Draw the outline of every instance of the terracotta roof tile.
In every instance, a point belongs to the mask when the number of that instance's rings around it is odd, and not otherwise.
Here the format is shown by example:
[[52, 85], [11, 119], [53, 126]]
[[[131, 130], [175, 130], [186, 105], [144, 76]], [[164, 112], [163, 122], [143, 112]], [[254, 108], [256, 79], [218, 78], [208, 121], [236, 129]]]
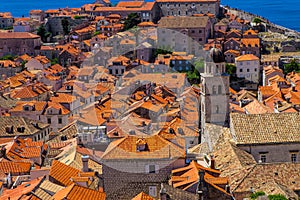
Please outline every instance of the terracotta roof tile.
[[72, 167], [66, 165], [56, 160], [53, 160], [49, 176], [51, 177], [64, 186], [68, 186], [72, 184], [72, 181], [69, 179], [72, 177], [77, 177], [81, 171]]
[[147, 194], [143, 192], [139, 193], [138, 195], [131, 199], [132, 200], [156, 200], [154, 198]]
[[246, 55], [242, 55], [236, 58], [236, 61], [240, 61], [238, 62], [245, 61], [249, 61], [258, 60], [260, 59], [256, 56], [252, 54], [244, 54]]
[[237, 144], [268, 144], [292, 142], [300, 142], [300, 137], [298, 133], [300, 126], [300, 117], [299, 113], [280, 113], [254, 114], [250, 115], [234, 113], [235, 114], [231, 114], [231, 127], [234, 139]]
[[54, 200], [61, 200], [65, 199], [80, 200], [90, 200], [94, 199], [101, 200], [105, 200], [106, 198], [106, 194], [103, 192], [101, 192], [83, 187], [78, 185], [73, 184], [63, 189], [56, 193], [53, 197]]

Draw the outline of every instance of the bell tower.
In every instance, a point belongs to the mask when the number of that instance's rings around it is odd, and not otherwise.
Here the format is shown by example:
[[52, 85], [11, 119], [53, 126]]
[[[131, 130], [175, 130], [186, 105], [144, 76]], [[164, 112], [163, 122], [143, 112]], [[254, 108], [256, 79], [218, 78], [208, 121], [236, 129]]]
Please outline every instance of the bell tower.
[[214, 47], [210, 51], [205, 60], [204, 73], [201, 73], [201, 93], [200, 97], [201, 119], [201, 130], [203, 135], [205, 129], [205, 123], [210, 123], [224, 126], [228, 126], [229, 116], [229, 75], [226, 73], [225, 62], [223, 54], [220, 50]]

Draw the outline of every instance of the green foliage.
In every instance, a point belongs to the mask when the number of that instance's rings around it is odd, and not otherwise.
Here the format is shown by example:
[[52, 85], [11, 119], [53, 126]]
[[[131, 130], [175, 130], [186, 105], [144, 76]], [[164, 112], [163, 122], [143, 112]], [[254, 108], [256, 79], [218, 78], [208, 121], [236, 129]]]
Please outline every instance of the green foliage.
[[287, 74], [293, 71], [294, 71], [298, 72], [300, 69], [300, 63], [299, 65], [296, 61], [296, 59], [292, 59], [290, 63], [289, 64], [285, 64], [284, 66], [284, 70], [285, 74]]
[[63, 18], [61, 22], [64, 34], [64, 35], [68, 35], [70, 31], [69, 22], [65, 17], [64, 20]]
[[42, 41], [45, 42], [46, 42], [48, 37], [50, 37], [51, 33], [47, 31], [44, 25], [45, 24], [41, 24], [38, 28], [37, 31], [37, 35], [38, 35], [40, 36]]
[[265, 192], [261, 191], [257, 191], [259, 192], [256, 192], [252, 194], [251, 194], [250, 198], [252, 199], [250, 200], [255, 200], [256, 199], [260, 196], [264, 196], [265, 194]]
[[200, 58], [202, 59], [198, 59], [194, 62], [193, 66], [194, 64], [195, 70], [196, 70], [200, 73], [203, 73], [204, 71], [204, 59]]
[[95, 33], [94, 31], [94, 36], [101, 34], [100, 33], [100, 31], [96, 31]]
[[280, 194], [275, 194], [277, 195], [269, 195], [268, 198], [270, 200], [288, 200], [285, 196]]
[[4, 30], [13, 30], [13, 26], [9, 26], [9, 27], [4, 28]]
[[199, 84], [200, 82], [200, 75], [199, 70], [198, 72], [195, 68], [193, 71], [189, 71], [186, 73], [187, 77], [188, 80], [190, 84]]
[[10, 55], [6, 55], [2, 57], [1, 56], [0, 60], [8, 60], [15, 61], [13, 60], [19, 56]]
[[157, 47], [159, 48], [155, 49], [154, 55], [153, 55], [155, 59], [159, 54], [163, 54], [163, 55], [167, 54], [171, 54], [172, 52], [171, 48], [170, 47], [166, 47], [162, 46], [163, 47]]
[[135, 26], [137, 26], [141, 21], [141, 19], [137, 13], [130, 13], [125, 20], [124, 25], [124, 31], [128, 30], [134, 27]]
[[226, 63], [226, 73], [228, 73], [230, 75], [236, 74], [236, 66], [234, 64], [230, 64]]
[[260, 18], [256, 17], [253, 19], [253, 23], [258, 24], [260, 24], [262, 21]]
[[86, 17], [84, 16], [76, 15], [75, 14], [74, 19], [82, 19]]
[[58, 58], [55, 58], [51, 60], [51, 65], [59, 64], [58, 63]]

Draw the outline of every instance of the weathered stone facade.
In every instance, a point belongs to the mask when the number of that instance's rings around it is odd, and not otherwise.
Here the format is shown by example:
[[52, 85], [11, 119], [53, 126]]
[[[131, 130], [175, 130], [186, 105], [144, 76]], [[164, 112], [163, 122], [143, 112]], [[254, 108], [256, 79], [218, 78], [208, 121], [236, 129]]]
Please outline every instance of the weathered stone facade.
[[177, 0], [173, 1], [169, 0], [156, 0], [157, 3], [161, 10], [163, 16], [191, 16], [194, 14], [205, 14], [210, 13], [215, 15], [218, 16], [219, 14], [220, 1], [218, 0], [212, 0], [208, 1], [200, 0], [189, 1], [181, 0]]
[[[138, 194], [142, 191], [149, 193], [156, 194], [153, 198], [158, 198], [159, 196], [160, 187], [161, 183], [167, 183], [171, 173], [172, 169], [176, 168], [183, 167], [185, 163], [185, 159], [179, 159], [174, 161], [170, 163], [171, 160], [156, 160], [142, 159], [140, 160], [128, 160], [104, 161], [102, 165], [103, 178], [104, 182], [104, 189], [106, 192], [108, 200], [113, 200], [117, 199], [122, 200], [127, 200], [132, 198]], [[147, 169], [145, 169], [147, 165], [156, 163], [154, 165], [160, 165], [155, 173], [146, 173]]]

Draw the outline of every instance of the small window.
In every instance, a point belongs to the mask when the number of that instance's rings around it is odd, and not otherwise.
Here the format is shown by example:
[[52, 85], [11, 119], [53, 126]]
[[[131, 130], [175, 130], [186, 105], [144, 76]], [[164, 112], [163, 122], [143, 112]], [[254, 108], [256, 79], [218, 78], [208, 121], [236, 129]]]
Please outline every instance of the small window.
[[260, 156], [260, 160], [262, 163], [266, 163], [266, 154], [261, 154]]
[[218, 94], [222, 94], [222, 86], [220, 84], [218, 87]]
[[247, 69], [247, 73], [248, 72], [251, 70]]
[[62, 118], [58, 118], [58, 124], [62, 124]]
[[156, 186], [149, 186], [149, 195], [153, 197], [157, 197], [157, 190]]
[[254, 71], [257, 72], [257, 68], [254, 68]]
[[243, 69], [240, 69], [240, 72], [243, 72]]
[[217, 93], [216, 88], [216, 86], [213, 86], [212, 89], [212, 93], [215, 94]]
[[219, 112], [219, 106], [217, 104], [215, 108], [215, 113], [218, 114]]
[[47, 118], [47, 123], [50, 124], [51, 124], [51, 118]]
[[155, 165], [149, 165], [149, 173], [155, 173]]
[[296, 161], [297, 163], [297, 154], [296, 153], [292, 153], [291, 156], [291, 162], [295, 163]]

